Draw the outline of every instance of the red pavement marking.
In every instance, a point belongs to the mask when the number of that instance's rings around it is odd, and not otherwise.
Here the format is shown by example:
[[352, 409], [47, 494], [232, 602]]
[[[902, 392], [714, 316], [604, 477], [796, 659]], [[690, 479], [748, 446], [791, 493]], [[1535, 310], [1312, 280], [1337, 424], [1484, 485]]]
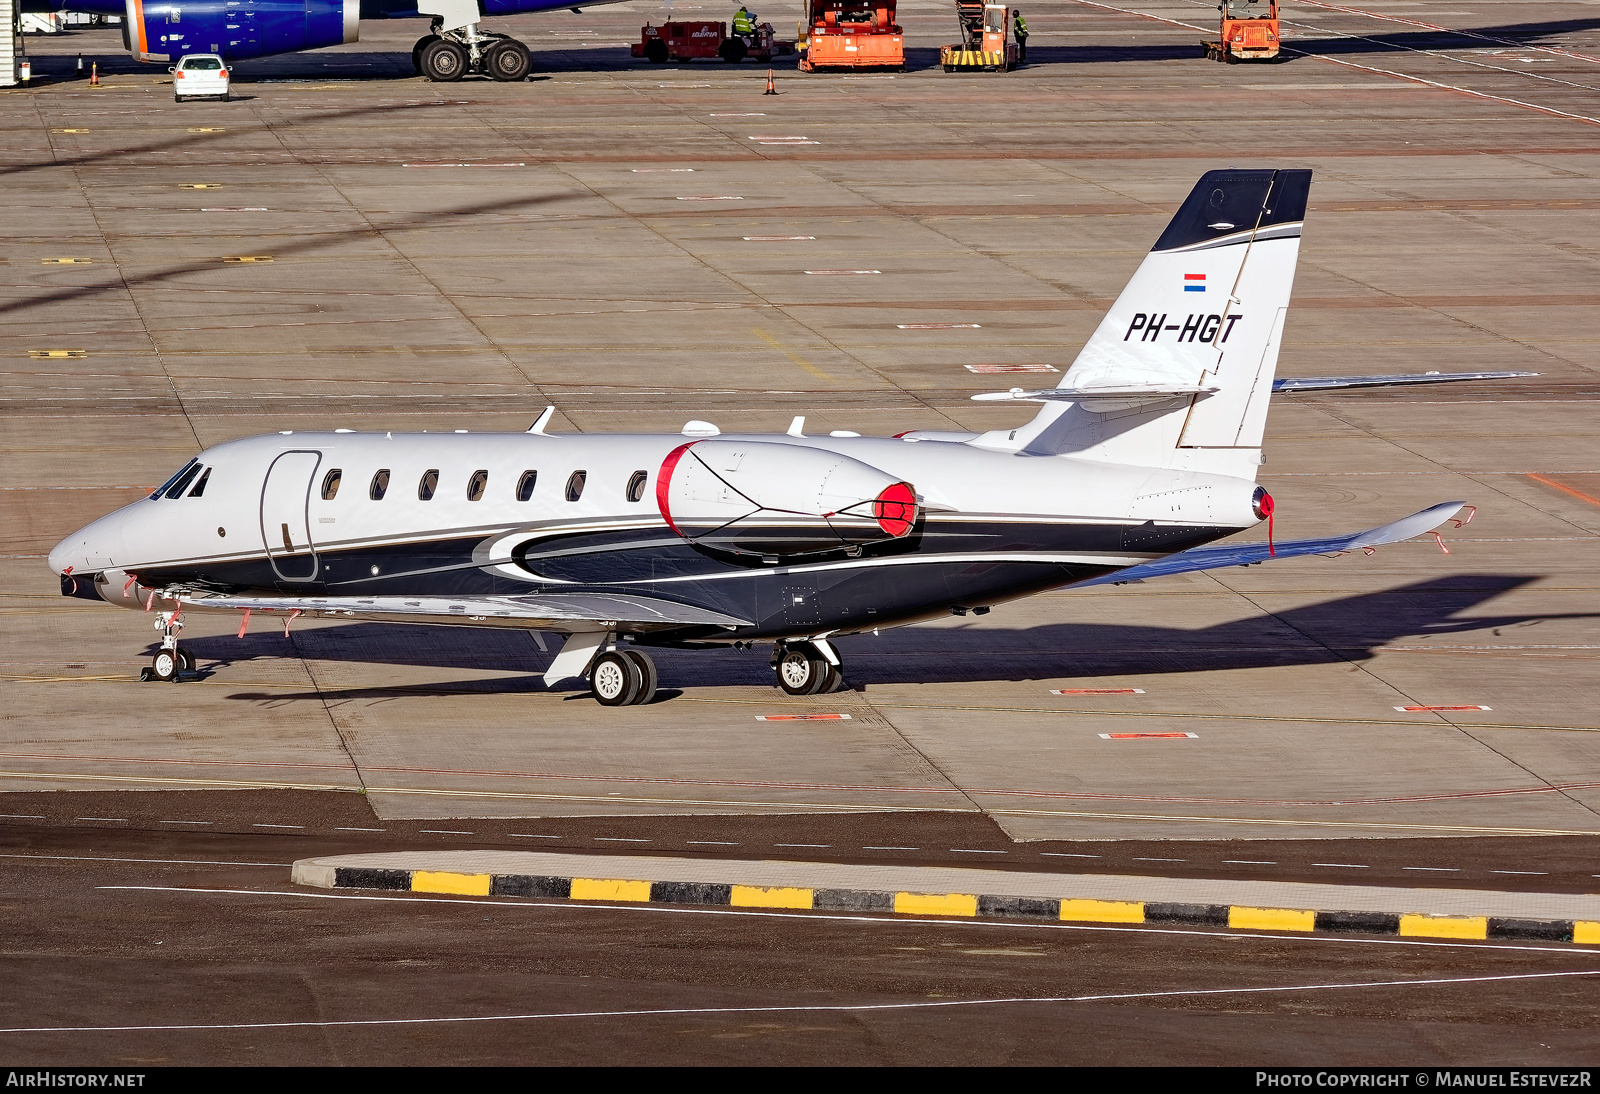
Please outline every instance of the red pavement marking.
[[1050, 694], [1061, 695], [1115, 694], [1145, 694], [1144, 689], [1130, 688], [1107, 688], [1103, 689], [1085, 688], [1070, 688], [1068, 689], [1051, 689]]
[[1453, 711], [1465, 711], [1469, 710], [1488, 711], [1493, 708], [1487, 706], [1475, 705], [1421, 705], [1399, 706], [1394, 707], [1397, 711], [1408, 712]]
[[763, 721], [817, 720], [851, 720], [851, 714], [825, 713], [823, 714], [792, 714], [761, 716], [756, 716], [756, 720]]
[[1568, 486], [1546, 476], [1530, 472], [1527, 477], [1600, 508], [1600, 499]]
[[1130, 733], [1099, 733], [1100, 738], [1113, 740], [1128, 739], [1158, 739], [1181, 738], [1197, 738], [1198, 734], [1187, 732], [1149, 732], [1143, 733], [1134, 732]]

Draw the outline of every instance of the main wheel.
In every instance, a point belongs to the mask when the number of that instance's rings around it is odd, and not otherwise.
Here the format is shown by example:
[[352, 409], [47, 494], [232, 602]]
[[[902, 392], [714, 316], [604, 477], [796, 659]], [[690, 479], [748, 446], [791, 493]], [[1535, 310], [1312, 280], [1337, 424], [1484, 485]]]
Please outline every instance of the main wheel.
[[601, 655], [595, 662], [590, 674], [590, 684], [596, 699], [600, 704], [610, 706], [624, 706], [634, 702], [643, 684], [643, 674], [637, 663], [624, 652], [610, 651]]
[[649, 40], [643, 47], [643, 53], [649, 62], [658, 64], [666, 62], [669, 56], [669, 50], [667, 44], [658, 38]]
[[176, 649], [164, 648], [158, 650], [153, 659], [151, 669], [151, 675], [153, 679], [166, 682], [174, 681], [180, 669], [180, 658]]
[[468, 57], [464, 48], [450, 40], [437, 39], [423, 48], [419, 60], [422, 75], [434, 82], [457, 82], [466, 74]]
[[658, 674], [652, 659], [647, 654], [637, 650], [624, 650], [623, 655], [632, 660], [641, 673], [641, 683], [638, 691], [633, 700], [633, 705], [645, 705], [652, 701], [657, 690]]
[[494, 79], [503, 82], [517, 82], [525, 80], [531, 70], [531, 59], [525, 45], [519, 41], [509, 38], [499, 42], [490, 48], [484, 58], [485, 71]]
[[415, 75], [423, 75], [420, 57], [425, 47], [437, 39], [437, 35], [429, 34], [419, 39], [415, 44], [411, 53]]
[[725, 39], [719, 47], [718, 54], [727, 63], [738, 63], [746, 58], [748, 51], [748, 47], [742, 39], [736, 37]]
[[817, 693], [830, 666], [814, 649], [807, 645], [795, 645], [787, 648], [780, 657], [775, 667], [776, 681], [781, 690], [790, 695], [808, 695]]

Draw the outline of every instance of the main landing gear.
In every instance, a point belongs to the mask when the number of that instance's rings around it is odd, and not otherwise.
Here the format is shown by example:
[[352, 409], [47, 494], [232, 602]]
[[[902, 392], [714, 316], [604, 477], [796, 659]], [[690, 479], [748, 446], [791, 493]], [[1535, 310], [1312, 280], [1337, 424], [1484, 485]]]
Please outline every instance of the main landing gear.
[[775, 672], [777, 686], [786, 693], [792, 695], [806, 695], [830, 693], [839, 689], [843, 682], [840, 662], [832, 648], [821, 642], [780, 642], [775, 646], [772, 664]]
[[594, 696], [600, 704], [610, 706], [645, 705], [655, 697], [658, 681], [657, 670], [651, 658], [639, 650], [610, 650], [599, 655], [591, 665], [588, 676]]
[[172, 682], [177, 680], [180, 673], [194, 673], [197, 661], [191, 651], [178, 645], [177, 634], [184, 625], [177, 612], [161, 612], [155, 624], [156, 629], [162, 632], [161, 644], [154, 657], [151, 666], [140, 670], [140, 681], [153, 681]]
[[469, 73], [480, 73], [502, 82], [517, 82], [526, 78], [531, 70], [531, 60], [526, 45], [503, 34], [481, 33], [474, 24], [460, 29], [431, 34], [418, 40], [412, 51], [415, 72], [434, 82], [456, 82]]

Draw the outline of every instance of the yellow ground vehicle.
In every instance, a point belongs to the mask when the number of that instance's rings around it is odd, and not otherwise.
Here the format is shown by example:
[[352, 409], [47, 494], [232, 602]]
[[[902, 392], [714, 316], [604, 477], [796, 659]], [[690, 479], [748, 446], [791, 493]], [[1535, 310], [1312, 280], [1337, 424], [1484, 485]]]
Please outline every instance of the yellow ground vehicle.
[[1009, 7], [1002, 4], [986, 3], [981, 0], [955, 0], [962, 38], [961, 42], [941, 48], [940, 62], [946, 72], [967, 69], [1010, 72], [1017, 64], [1018, 46], [1013, 38]]
[[1219, 41], [1204, 42], [1206, 58], [1232, 63], [1241, 61], [1276, 60], [1280, 50], [1278, 0], [1224, 0], [1221, 4], [1221, 36]]

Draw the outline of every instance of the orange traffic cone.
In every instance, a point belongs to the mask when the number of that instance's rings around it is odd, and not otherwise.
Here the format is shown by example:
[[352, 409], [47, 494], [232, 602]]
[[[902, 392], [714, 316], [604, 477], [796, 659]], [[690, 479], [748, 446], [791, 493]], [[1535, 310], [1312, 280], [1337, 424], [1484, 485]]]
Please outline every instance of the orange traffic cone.
[[764, 95], [777, 95], [773, 74], [773, 70], [769, 68], [769, 71]]
[[92, 62], [91, 67], [91, 78], [88, 86], [97, 88], [101, 86], [98, 77], [98, 67], [97, 62]]

